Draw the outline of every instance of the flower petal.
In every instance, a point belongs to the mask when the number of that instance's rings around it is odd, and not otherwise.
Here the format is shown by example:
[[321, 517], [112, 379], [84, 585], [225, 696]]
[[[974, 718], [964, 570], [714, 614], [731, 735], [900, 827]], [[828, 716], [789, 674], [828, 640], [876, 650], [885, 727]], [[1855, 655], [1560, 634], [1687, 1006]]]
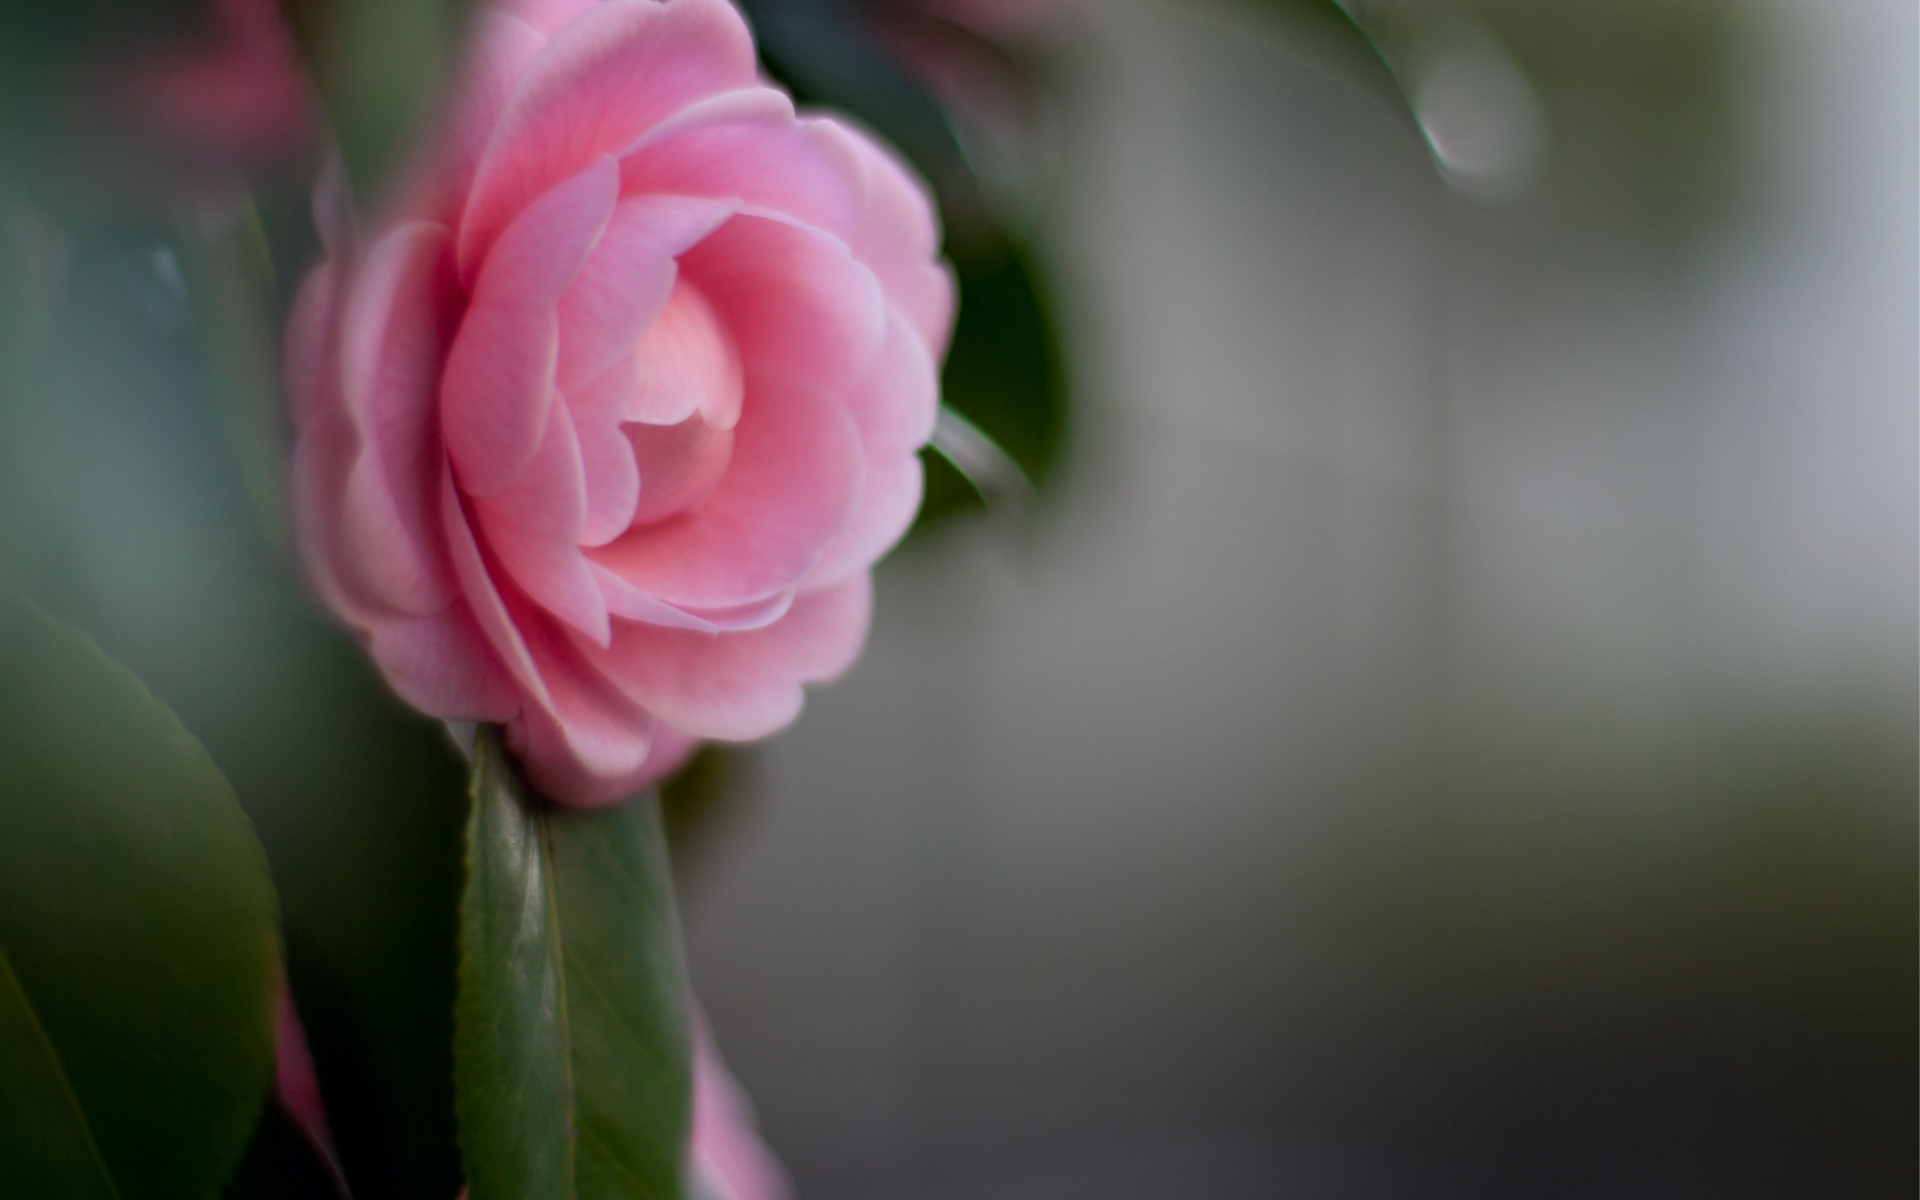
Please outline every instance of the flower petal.
[[846, 670], [857, 656], [868, 624], [871, 600], [870, 576], [862, 573], [832, 587], [799, 596], [783, 618], [758, 630], [712, 635], [626, 623], [618, 625], [611, 647], [603, 653], [588, 651], [603, 664], [608, 677], [637, 702], [672, 727], [697, 737], [739, 740], [761, 737], [790, 723], [802, 705], [801, 683], [831, 680]]
[[950, 270], [937, 259], [940, 235], [936, 209], [929, 201], [929, 190], [913, 171], [877, 141], [828, 118], [810, 122], [812, 134], [824, 145], [832, 144], [859, 164], [862, 204], [850, 227], [834, 230], [847, 240], [856, 257], [873, 269], [890, 301], [907, 315], [933, 359], [943, 358], [953, 319], [955, 290]]
[[800, 377], [829, 388], [845, 387], [860, 376], [881, 347], [886, 331], [886, 302], [872, 273], [854, 258], [844, 241], [767, 210], [743, 210], [680, 259], [683, 277], [700, 289], [732, 336], [749, 380], [761, 375]]
[[476, 17], [461, 92], [449, 109], [449, 120], [444, 145], [444, 163], [433, 183], [441, 192], [431, 203], [449, 210], [451, 219], [457, 219], [470, 189], [475, 172], [501, 114], [527, 70], [546, 43], [546, 35], [518, 14], [491, 10]]
[[732, 459], [720, 483], [698, 508], [653, 525], [638, 526], [609, 545], [588, 551], [588, 556], [648, 593], [675, 606], [697, 609], [725, 609], [760, 601], [796, 584], [818, 557], [821, 547], [849, 521], [861, 491], [861, 459], [858, 428], [831, 395], [790, 380], [775, 380], [754, 389], [736, 430]]
[[815, 127], [822, 122], [800, 120], [786, 95], [762, 85], [710, 98], [681, 112], [620, 153], [623, 195], [658, 193], [736, 199], [745, 204], [779, 213], [846, 239], [853, 235], [865, 203], [865, 169], [859, 157], [840, 141], [824, 141]]
[[537, 197], [604, 154], [620, 152], [657, 123], [706, 96], [747, 86], [758, 79], [752, 40], [739, 14], [724, 0], [607, 0], [560, 27], [530, 66], [496, 126], [480, 163], [459, 233], [458, 258], [463, 278], [473, 279], [497, 237]]
[[460, 599], [443, 612], [430, 617], [376, 617], [367, 624], [369, 650], [400, 697], [417, 708], [452, 720], [503, 721], [513, 716], [519, 706], [519, 692], [493, 653], [468, 604]]
[[779, 212], [838, 237], [875, 273], [888, 298], [906, 313], [935, 358], [942, 356], [952, 321], [954, 289], [950, 271], [936, 259], [940, 233], [927, 188], [910, 169], [871, 138], [831, 118], [798, 119], [755, 93], [714, 97], [666, 122], [621, 155], [623, 194], [665, 193], [736, 198], [753, 207]]
[[640, 495], [641, 476], [631, 445], [624, 432], [618, 394], [589, 390], [578, 395], [568, 394], [567, 401], [578, 437], [585, 490], [585, 510], [581, 529], [576, 541], [582, 545], [602, 545], [620, 535], [632, 523]]
[[441, 493], [443, 526], [464, 597], [490, 647], [522, 689], [540, 704], [551, 705], [546, 686], [490, 572], [471, 528], [462, 498], [454, 483], [450, 469], [443, 469]]
[[[521, 718], [509, 726], [509, 742], [521, 751], [532, 780], [549, 797], [580, 802], [589, 799], [581, 792], [599, 792], [593, 781], [617, 781], [637, 771], [648, 757], [655, 722], [653, 717], [612, 686], [585, 657], [579, 645], [551, 621], [510, 598], [509, 603], [547, 687], [550, 700], [545, 705], [524, 707]], [[567, 783], [555, 790], [546, 781], [558, 777]]]
[[864, 461], [863, 488], [858, 508], [846, 527], [824, 546], [820, 557], [802, 580], [801, 587], [814, 588], [839, 582], [855, 571], [866, 571], [904, 536], [918, 512], [924, 491], [924, 471], [918, 453], [893, 448], [881, 449], [868, 447]]
[[548, 427], [532, 463], [512, 484], [492, 495], [475, 498], [472, 505], [489, 548], [525, 595], [548, 612], [604, 644], [609, 635], [606, 605], [579, 546], [588, 503], [579, 442], [567, 405], [551, 405]]
[[600, 240], [560, 302], [559, 385], [567, 391], [606, 372], [633, 349], [667, 303], [677, 277], [676, 258], [707, 235], [738, 207], [732, 202], [672, 196], [645, 196], [620, 201]]
[[297, 429], [304, 429], [316, 416], [326, 394], [332, 367], [329, 355], [332, 345], [339, 269], [331, 260], [316, 267], [298, 289], [290, 311], [285, 342], [285, 384], [291, 418]]
[[440, 395], [442, 435], [465, 492], [483, 496], [510, 483], [531, 461], [546, 427], [552, 399], [558, 344], [557, 305], [606, 226], [618, 195], [613, 160], [602, 158], [538, 199], [510, 226], [486, 261], [448, 358]]
[[697, 414], [674, 426], [653, 426], [636, 423], [625, 426], [625, 434], [641, 480], [640, 500], [633, 513], [633, 524], [649, 524], [692, 508], [713, 491], [725, 474], [733, 452], [735, 437], [732, 429], [716, 430]]
[[341, 501], [340, 550], [357, 583], [385, 607], [422, 617], [443, 611], [454, 595], [454, 580], [442, 553], [437, 510], [438, 445], [433, 436], [433, 396], [452, 306], [447, 258], [448, 230], [434, 223], [412, 222], [387, 233], [368, 253], [343, 322], [341, 403], [362, 447], [346, 479]]
[[781, 618], [790, 608], [798, 590], [789, 589], [752, 604], [721, 610], [691, 610], [669, 605], [651, 596], [597, 563], [592, 563], [591, 568], [606, 600], [609, 610], [614, 616], [659, 626], [708, 633], [761, 628]]
[[630, 366], [632, 381], [622, 408], [627, 420], [649, 425], [669, 426], [680, 425], [697, 414], [714, 430], [730, 430], [738, 421], [744, 396], [744, 380], [738, 352], [721, 319], [698, 287], [682, 279], [636, 348]]

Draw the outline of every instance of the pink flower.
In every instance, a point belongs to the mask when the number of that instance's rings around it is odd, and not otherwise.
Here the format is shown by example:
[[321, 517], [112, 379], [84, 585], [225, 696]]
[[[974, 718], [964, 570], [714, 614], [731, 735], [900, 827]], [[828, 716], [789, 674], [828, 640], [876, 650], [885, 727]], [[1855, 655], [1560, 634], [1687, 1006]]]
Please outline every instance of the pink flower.
[[179, 156], [204, 163], [242, 165], [269, 161], [305, 144], [318, 125], [317, 110], [291, 36], [274, 0], [208, 0], [200, 35], [176, 46], [154, 49], [123, 67], [116, 85], [129, 122]]
[[783, 727], [800, 711], [802, 684], [836, 677], [856, 657], [867, 624], [871, 566], [912, 521], [922, 488], [916, 451], [931, 431], [953, 298], [926, 192], [872, 140], [831, 119], [797, 117], [787, 96], [761, 83], [747, 27], [724, 0], [525, 0], [486, 13], [439, 152], [356, 249], [341, 204], [326, 187], [315, 203], [330, 256], [304, 287], [288, 331], [297, 519], [308, 569], [328, 604], [361, 635], [399, 694], [442, 718], [503, 722], [534, 783], [555, 800], [586, 805], [614, 800], [670, 771], [699, 739], [751, 740]]
[[793, 1190], [782, 1166], [758, 1136], [750, 1102], [721, 1059], [704, 1019], [694, 1010], [693, 1115], [688, 1164], [691, 1194], [704, 1200], [790, 1200]]

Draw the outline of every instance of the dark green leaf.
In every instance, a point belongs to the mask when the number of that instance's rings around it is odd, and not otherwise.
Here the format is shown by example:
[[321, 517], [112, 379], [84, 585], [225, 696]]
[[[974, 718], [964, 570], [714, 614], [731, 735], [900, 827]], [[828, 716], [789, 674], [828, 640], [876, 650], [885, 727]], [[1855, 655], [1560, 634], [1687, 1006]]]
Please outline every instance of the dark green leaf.
[[[959, 310], [952, 342], [942, 374], [942, 400], [974, 424], [1013, 461], [1036, 488], [1045, 488], [1068, 431], [1068, 391], [1050, 306], [1040, 277], [1023, 247], [997, 234], [971, 250], [953, 254], [960, 285]], [[981, 504], [980, 492], [945, 460], [928, 455], [928, 488], [919, 523], [924, 528], [951, 512]]]
[[676, 1200], [690, 1117], [691, 1084], [685, 972], [658, 804], [652, 794], [593, 811], [542, 805], [515, 773], [494, 730], [482, 728], [476, 742], [468, 833], [468, 879], [462, 903], [460, 987], [456, 1010], [455, 1061], [456, 1112], [472, 1200]]
[[133, 675], [12, 592], [0, 596], [0, 975], [0, 1194], [19, 1196], [191, 1197], [213, 1195], [233, 1168], [254, 1124], [272, 1069], [274, 1008], [280, 975], [274, 899], [264, 855], [224, 778], [197, 742]]
[[[0, 349], [0, 568], [127, 666], [193, 730], [232, 785], [265, 847], [280, 899], [289, 975], [299, 1002], [342, 1163], [358, 1200], [450, 1200], [461, 1180], [452, 1116], [452, 1011], [467, 771], [443, 728], [399, 703], [362, 649], [302, 595], [285, 558], [266, 545], [209, 394], [206, 360], [185, 322], [155, 321], [157, 285], [154, 250], [159, 231], [72, 226], [62, 232], [60, 288], [18, 293], [12, 312], [37, 316], [38, 339], [12, 338]], [[24, 328], [0, 321], [0, 338]]]

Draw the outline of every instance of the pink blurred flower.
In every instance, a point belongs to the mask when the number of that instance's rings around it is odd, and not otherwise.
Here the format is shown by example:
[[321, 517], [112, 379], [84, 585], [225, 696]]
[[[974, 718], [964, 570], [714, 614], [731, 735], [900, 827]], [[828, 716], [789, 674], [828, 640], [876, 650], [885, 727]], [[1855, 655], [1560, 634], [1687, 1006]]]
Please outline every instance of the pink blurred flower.
[[318, 126], [317, 108], [290, 35], [275, 0], [209, 0], [196, 35], [168, 47], [148, 47], [120, 68], [115, 91], [128, 124], [157, 142], [168, 155], [200, 163], [245, 166], [267, 161], [307, 144]]
[[707, 1025], [696, 1011], [694, 1019], [693, 1119], [688, 1174], [691, 1195], [698, 1200], [789, 1200], [793, 1191], [783, 1168], [759, 1137], [749, 1101], [720, 1058]]
[[700, 739], [751, 740], [797, 716], [803, 683], [834, 678], [857, 656], [868, 618], [870, 567], [911, 522], [922, 488], [916, 450], [930, 434], [953, 297], [925, 190], [872, 140], [831, 119], [797, 117], [785, 95], [761, 83], [746, 25], [724, 0], [525, 0], [486, 12], [439, 152], [357, 247], [335, 192], [315, 201], [330, 256], [305, 285], [288, 332], [297, 518], [308, 569], [330, 607], [359, 632], [399, 694], [442, 718], [503, 722], [534, 783], [555, 800], [586, 805], [614, 800], [670, 771]]

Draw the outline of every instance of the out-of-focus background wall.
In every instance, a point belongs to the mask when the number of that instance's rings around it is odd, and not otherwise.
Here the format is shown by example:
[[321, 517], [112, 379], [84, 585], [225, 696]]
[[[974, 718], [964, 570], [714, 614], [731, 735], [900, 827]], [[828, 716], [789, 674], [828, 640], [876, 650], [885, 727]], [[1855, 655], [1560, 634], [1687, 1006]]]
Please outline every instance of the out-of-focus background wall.
[[1895, 1197], [1915, 1194], [1916, 394], [1916, 10], [1907, 0], [1401, 5], [1397, 67], [1424, 125], [1324, 63], [1313, 27], [1255, 7], [1105, 0], [1068, 15], [1048, 52], [1063, 81], [1030, 129], [1044, 184], [1033, 231], [1061, 303], [1078, 416], [1060, 490], [1026, 525], [963, 519], [900, 554], [882, 571], [875, 636], [861, 666], [756, 758], [744, 800], [699, 834], [686, 883], [691, 955], [708, 1012], [776, 1147], [811, 1200], [1343, 1197]]

